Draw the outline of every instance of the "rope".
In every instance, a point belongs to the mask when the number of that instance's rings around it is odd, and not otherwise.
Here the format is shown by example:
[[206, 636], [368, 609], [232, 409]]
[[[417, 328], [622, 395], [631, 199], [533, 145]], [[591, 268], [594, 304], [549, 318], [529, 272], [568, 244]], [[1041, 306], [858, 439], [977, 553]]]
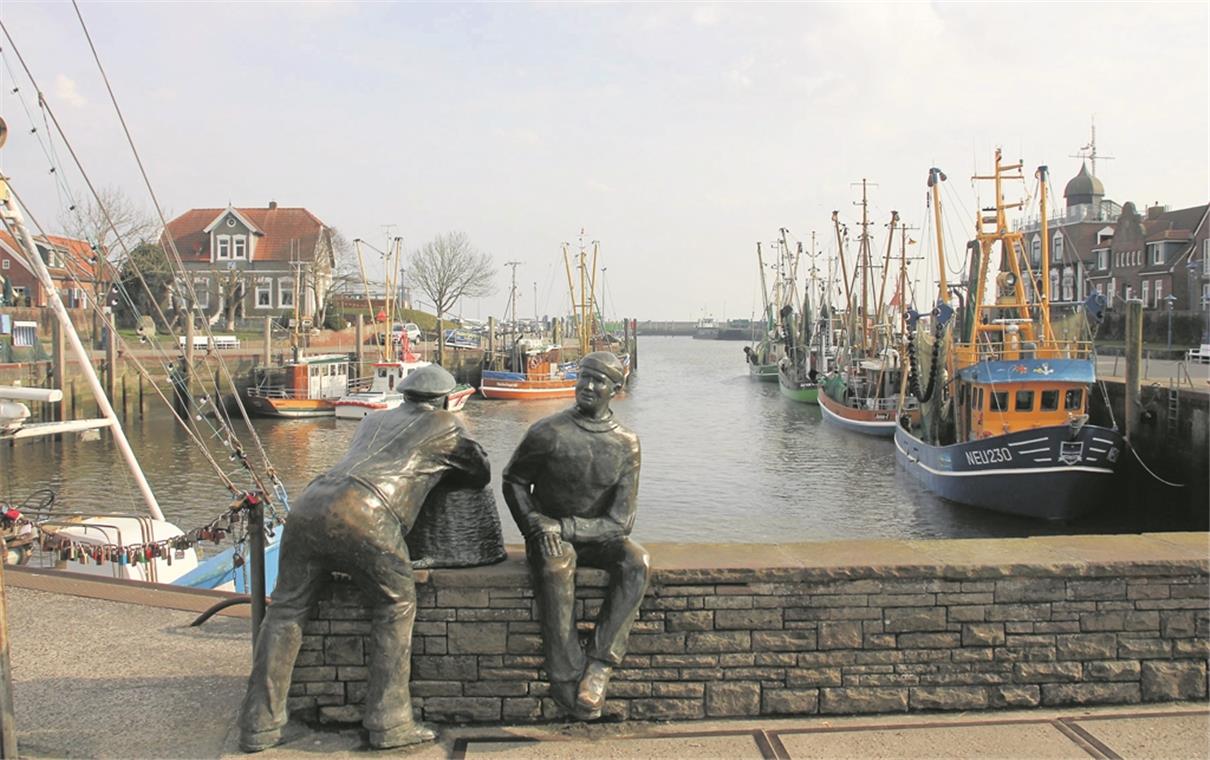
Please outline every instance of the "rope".
[[1131, 442], [1127, 438], [1127, 444], [1135, 458], [1143, 468], [1152, 478], [1165, 485], [1172, 487], [1183, 488], [1186, 484], [1174, 483], [1166, 480], [1158, 475], [1147, 466]]

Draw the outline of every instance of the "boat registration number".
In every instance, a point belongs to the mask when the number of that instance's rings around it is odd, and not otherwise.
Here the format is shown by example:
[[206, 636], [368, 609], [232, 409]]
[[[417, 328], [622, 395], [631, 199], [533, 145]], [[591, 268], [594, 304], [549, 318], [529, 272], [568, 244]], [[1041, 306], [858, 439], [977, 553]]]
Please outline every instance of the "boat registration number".
[[1013, 458], [1012, 451], [1006, 447], [995, 448], [964, 452], [969, 465], [975, 465], [980, 466], [992, 464], [1010, 462]]

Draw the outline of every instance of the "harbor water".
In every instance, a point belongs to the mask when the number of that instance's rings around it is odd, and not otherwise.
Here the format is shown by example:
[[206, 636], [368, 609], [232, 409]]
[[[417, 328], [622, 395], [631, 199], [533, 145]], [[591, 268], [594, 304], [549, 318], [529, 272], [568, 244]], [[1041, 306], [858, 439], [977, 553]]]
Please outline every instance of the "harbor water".
[[[818, 408], [783, 399], [776, 384], [749, 380], [740, 342], [650, 336], [641, 339], [641, 366], [627, 391], [613, 402], [618, 420], [638, 433], [642, 444], [642, 470], [635, 537], [644, 541], [769, 543], [850, 538], [1012, 537], [1052, 533], [1138, 532], [1186, 529], [1184, 516], [1161, 509], [1132, 510], [1129, 504], [1114, 503], [1074, 524], [1050, 524], [981, 511], [942, 501], [896, 466], [892, 441], [853, 435], [823, 422]], [[83, 440], [76, 434], [59, 441], [22, 441], [0, 447], [0, 498], [17, 503], [36, 488], [53, 488], [61, 509], [92, 512], [142, 512], [139, 494], [107, 434], [99, 440]], [[165, 409], [126, 423], [129, 437], [167, 517], [188, 531], [222, 512], [230, 500], [209, 462]], [[343, 455], [357, 422], [323, 418], [294, 420], [254, 419], [256, 434], [292, 496]], [[469, 429], [489, 454], [506, 541], [520, 540], [500, 493], [500, 474], [529, 424], [570, 404], [571, 400], [543, 402], [488, 401], [475, 396], [462, 414]], [[218, 436], [200, 422], [216, 461], [243, 488], [248, 483]], [[257, 446], [241, 422], [235, 422], [243, 444], [258, 469], [263, 465]]]

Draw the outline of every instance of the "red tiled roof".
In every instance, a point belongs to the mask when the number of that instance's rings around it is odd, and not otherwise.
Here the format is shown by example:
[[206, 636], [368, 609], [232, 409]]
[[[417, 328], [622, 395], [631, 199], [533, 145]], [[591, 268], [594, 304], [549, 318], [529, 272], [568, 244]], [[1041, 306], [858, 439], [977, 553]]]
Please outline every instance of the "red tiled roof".
[[[94, 254], [90, 242], [62, 236], [49, 235], [47, 236], [35, 236], [35, 242], [43, 245], [48, 244], [64, 252], [65, 268], [49, 266], [48, 270], [53, 278], [65, 279], [70, 277], [68, 270], [80, 281], [92, 281], [94, 277], [94, 266], [91, 260]], [[23, 254], [23, 250], [6, 230], [0, 230], [0, 240], [13, 251]]]
[[[303, 260], [312, 260], [319, 240], [326, 225], [305, 208], [235, 208], [264, 234], [257, 235], [253, 261], [289, 261], [293, 252]], [[210, 259], [210, 235], [204, 232], [205, 228], [228, 209], [222, 208], [192, 209], [170, 221], [166, 229], [174, 241], [183, 261], [206, 262]]]

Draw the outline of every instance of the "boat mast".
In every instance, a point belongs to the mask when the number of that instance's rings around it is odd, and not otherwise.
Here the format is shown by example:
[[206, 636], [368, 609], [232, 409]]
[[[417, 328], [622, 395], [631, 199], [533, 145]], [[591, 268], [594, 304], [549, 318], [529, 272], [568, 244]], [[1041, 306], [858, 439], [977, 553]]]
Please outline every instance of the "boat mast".
[[[21, 246], [40, 284], [47, 296], [50, 305], [61, 325], [87, 383], [94, 396], [101, 415], [107, 420], [119, 450], [129, 469], [153, 519], [164, 521], [164, 516], [128, 441], [121, 424], [101, 385], [92, 363], [92, 358], [84, 348], [57, 291], [29, 230], [25, 226], [23, 216], [10, 191], [7, 178], [0, 175], [0, 217]], [[109, 340], [117, 340], [111, 321]], [[0, 120], [0, 134], [6, 130]], [[0, 146], [4, 139], [0, 136]], [[61, 383], [63, 378], [55, 378]]]
[[868, 211], [867, 180], [863, 178], [861, 182], [862, 186], [862, 199], [860, 204], [862, 208], [861, 234], [859, 252], [862, 280], [861, 303], [861, 343], [863, 351], [868, 354], [870, 349], [867, 326], [868, 322], [869, 286], [868, 270], [870, 265], [868, 228], [869, 224]]
[[762, 298], [764, 314], [764, 320], [766, 324], [765, 332], [767, 333], [770, 328], [770, 320], [769, 311], [770, 307], [764, 269], [763, 258], [761, 250], [761, 244], [758, 240], [756, 244], [756, 248], [761, 285]]
[[1035, 175], [1039, 181], [1040, 187], [1040, 225], [1042, 266], [1040, 296], [1042, 332], [1042, 340], [1048, 345], [1053, 339], [1050, 317], [1050, 241], [1048, 231], [1047, 194], [1048, 176], [1048, 166], [1042, 164], [1037, 170]]
[[929, 169], [928, 186], [931, 192], [934, 218], [934, 224], [939, 270], [939, 278], [938, 303], [948, 303], [949, 299], [947, 281], [947, 265], [943, 246], [941, 201], [939, 193], [940, 183], [946, 181], [946, 175], [938, 168], [934, 167]]
[[899, 220], [899, 216], [897, 211], [892, 210], [886, 249], [876, 311], [878, 319], [878, 323], [881, 324], [886, 316], [884, 312], [885, 302], [885, 288], [889, 272], [895, 227]]
[[832, 216], [837, 244], [846, 301], [846, 334], [850, 345], [852, 344], [853, 302], [844, 249], [844, 243], [838, 218], [838, 211], [834, 210]]

